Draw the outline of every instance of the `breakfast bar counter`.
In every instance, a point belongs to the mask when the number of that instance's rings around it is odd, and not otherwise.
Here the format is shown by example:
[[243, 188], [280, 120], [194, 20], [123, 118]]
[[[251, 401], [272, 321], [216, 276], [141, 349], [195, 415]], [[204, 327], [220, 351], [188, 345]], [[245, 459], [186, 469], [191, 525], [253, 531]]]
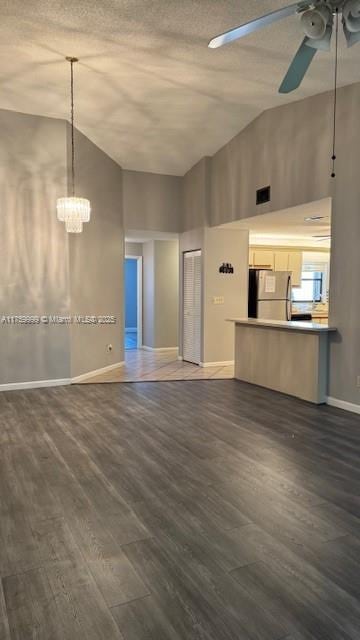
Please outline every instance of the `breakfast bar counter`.
[[235, 323], [235, 378], [251, 383], [288, 394], [318, 404], [326, 402], [327, 379], [328, 373], [328, 342], [330, 333], [337, 329], [327, 325], [309, 322], [263, 320], [248, 318], [235, 318], [228, 320]]

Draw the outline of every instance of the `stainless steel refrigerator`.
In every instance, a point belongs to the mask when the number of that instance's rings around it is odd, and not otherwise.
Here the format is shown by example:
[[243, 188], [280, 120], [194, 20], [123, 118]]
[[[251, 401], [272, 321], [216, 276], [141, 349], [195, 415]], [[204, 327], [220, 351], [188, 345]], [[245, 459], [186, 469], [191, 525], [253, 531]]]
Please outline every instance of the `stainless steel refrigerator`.
[[248, 313], [249, 317], [267, 320], [291, 320], [291, 272], [253, 269], [249, 269], [249, 290]]

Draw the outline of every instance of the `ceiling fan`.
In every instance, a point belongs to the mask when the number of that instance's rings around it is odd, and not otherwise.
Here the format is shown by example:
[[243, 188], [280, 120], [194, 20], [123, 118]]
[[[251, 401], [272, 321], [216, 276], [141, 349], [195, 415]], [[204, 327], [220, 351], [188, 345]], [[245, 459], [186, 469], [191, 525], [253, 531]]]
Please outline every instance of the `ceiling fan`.
[[299, 0], [299, 1], [232, 29], [212, 39], [209, 43], [209, 48], [216, 48], [231, 42], [282, 19], [295, 14], [299, 15], [305, 36], [279, 88], [279, 93], [290, 93], [299, 87], [315, 55], [317, 50], [329, 51], [330, 47], [334, 21], [336, 15], [336, 28], [338, 24], [339, 13], [342, 13], [343, 28], [348, 47], [350, 47], [360, 41], [360, 0], [315, 0], [311, 1]]

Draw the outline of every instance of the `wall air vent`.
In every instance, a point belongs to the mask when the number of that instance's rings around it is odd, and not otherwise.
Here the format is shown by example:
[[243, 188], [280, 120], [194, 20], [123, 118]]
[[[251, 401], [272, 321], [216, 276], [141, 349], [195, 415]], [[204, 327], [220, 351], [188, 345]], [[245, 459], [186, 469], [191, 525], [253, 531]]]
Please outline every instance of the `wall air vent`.
[[270, 186], [269, 186], [256, 190], [256, 205], [258, 205], [266, 203], [270, 201], [271, 194], [271, 190]]

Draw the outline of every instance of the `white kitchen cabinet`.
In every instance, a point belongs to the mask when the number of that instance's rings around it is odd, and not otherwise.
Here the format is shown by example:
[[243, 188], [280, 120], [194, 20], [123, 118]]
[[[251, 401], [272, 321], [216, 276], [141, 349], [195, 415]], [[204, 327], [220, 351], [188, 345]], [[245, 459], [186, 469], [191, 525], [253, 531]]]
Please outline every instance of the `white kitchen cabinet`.
[[274, 256], [275, 271], [290, 271], [292, 274], [292, 285], [296, 287], [301, 285], [302, 265], [303, 260], [302, 257], [302, 252], [298, 251], [275, 251]]
[[275, 271], [288, 271], [289, 257], [289, 253], [286, 251], [276, 251], [274, 255], [274, 267]]
[[274, 269], [274, 252], [270, 250], [254, 250], [254, 266], [257, 268], [267, 268]]
[[288, 257], [288, 270], [292, 272], [292, 286], [301, 286], [302, 269], [303, 261], [302, 252], [294, 251], [293, 252], [289, 252]]
[[261, 249], [250, 247], [249, 250], [249, 266], [257, 268], [272, 269], [276, 271], [292, 271], [292, 284], [296, 287], [301, 285], [302, 266], [303, 260], [302, 252], [296, 250], [292, 251], [282, 250], [276, 250], [276, 248], [266, 249]]

